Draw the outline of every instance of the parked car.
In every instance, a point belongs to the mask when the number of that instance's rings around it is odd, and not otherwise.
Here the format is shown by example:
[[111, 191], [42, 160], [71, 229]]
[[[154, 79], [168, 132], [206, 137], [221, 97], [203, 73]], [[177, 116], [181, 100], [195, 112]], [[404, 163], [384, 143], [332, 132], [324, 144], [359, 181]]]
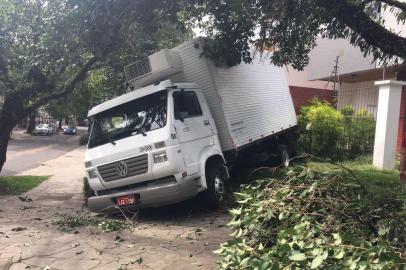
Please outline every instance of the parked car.
[[69, 128], [65, 128], [63, 133], [66, 135], [77, 135], [77, 129], [74, 127], [67, 127]]
[[36, 135], [46, 135], [48, 136], [53, 134], [53, 127], [49, 124], [40, 124], [34, 129], [33, 134]]

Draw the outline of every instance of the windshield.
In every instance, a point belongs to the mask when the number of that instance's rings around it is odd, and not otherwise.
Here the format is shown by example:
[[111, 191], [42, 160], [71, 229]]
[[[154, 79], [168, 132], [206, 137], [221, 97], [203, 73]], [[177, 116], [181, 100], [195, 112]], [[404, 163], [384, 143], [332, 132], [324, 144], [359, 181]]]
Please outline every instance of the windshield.
[[129, 102], [110, 109], [94, 116], [88, 147], [91, 148], [110, 142], [128, 137], [133, 135], [140, 134], [146, 135], [146, 132], [164, 127], [167, 121], [167, 91], [164, 90]]

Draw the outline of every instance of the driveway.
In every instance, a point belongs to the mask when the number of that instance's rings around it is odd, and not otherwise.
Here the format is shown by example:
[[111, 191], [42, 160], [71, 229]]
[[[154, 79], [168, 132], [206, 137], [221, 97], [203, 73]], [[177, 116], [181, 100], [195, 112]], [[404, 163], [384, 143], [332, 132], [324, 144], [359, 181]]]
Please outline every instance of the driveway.
[[117, 232], [99, 233], [88, 227], [75, 228], [74, 232], [63, 232], [53, 223], [61, 218], [60, 214], [75, 215], [86, 213], [82, 207], [83, 199], [81, 191], [82, 185], [84, 147], [79, 147], [55, 159], [44, 162], [42, 166], [26, 171], [22, 174], [39, 175], [52, 175], [51, 178], [25, 195], [34, 201], [24, 202], [13, 196], [0, 196], [0, 269], [160, 269], [217, 269], [216, 261], [217, 257], [213, 252], [222, 243], [229, 239], [229, 230], [225, 225], [229, 219], [226, 208], [209, 212], [197, 206], [196, 201], [191, 201], [175, 206], [142, 211], [131, 228]]
[[26, 134], [24, 134], [22, 130], [13, 131], [12, 141], [10, 140], [7, 153], [7, 160], [0, 175], [14, 175], [26, 170], [40, 166], [45, 161], [56, 158], [73, 149], [78, 147], [79, 136], [71, 136], [60, 134], [49, 136], [33, 136]]

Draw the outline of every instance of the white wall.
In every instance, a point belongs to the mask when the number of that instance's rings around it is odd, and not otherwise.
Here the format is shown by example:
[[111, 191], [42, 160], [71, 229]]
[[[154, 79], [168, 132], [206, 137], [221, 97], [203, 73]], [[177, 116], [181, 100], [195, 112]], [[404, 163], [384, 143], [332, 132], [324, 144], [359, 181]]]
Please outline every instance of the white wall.
[[310, 81], [308, 78], [308, 67], [305, 67], [303, 71], [299, 71], [289, 66], [285, 68], [285, 72], [287, 77], [289, 86], [295, 86], [312, 88], [325, 89], [333, 89], [333, 85], [332, 82], [328, 83], [325, 81], [320, 81], [318, 80], [314, 81]]
[[350, 104], [357, 112], [362, 109], [366, 109], [376, 117], [377, 113], [378, 95], [378, 87], [374, 85], [374, 81], [365, 81], [367, 82], [351, 83], [342, 83], [339, 93], [338, 92], [337, 107], [340, 109]]
[[[397, 9], [393, 9], [392, 12], [390, 8], [382, 8], [381, 11], [381, 17], [384, 21], [384, 24], [385, 28], [403, 37], [406, 37], [406, 24], [397, 22], [396, 17], [393, 15], [400, 11]], [[397, 0], [401, 2], [406, 2], [406, 0]]]
[[352, 46], [348, 40], [342, 39], [324, 39], [320, 37], [317, 41], [317, 46], [309, 53], [310, 61], [308, 67], [308, 79], [311, 80], [330, 77], [334, 68], [336, 57], [341, 53], [342, 55], [339, 59], [338, 70], [338, 74], [342, 74], [354, 72], [362, 70], [371, 69], [375, 68], [375, 64], [373, 62], [373, 57], [371, 56], [364, 57], [359, 48]]
[[[348, 40], [344, 39], [323, 39], [320, 37], [317, 41], [317, 46], [311, 51], [310, 56], [309, 70], [308, 75], [310, 80], [328, 77], [331, 76], [337, 55], [340, 55], [340, 51], [343, 51], [343, 56], [339, 58], [339, 67], [338, 74], [345, 74], [380, 67], [379, 63], [374, 63], [372, 55], [364, 57], [359, 48], [352, 46]], [[397, 22], [395, 15], [398, 10], [389, 8], [381, 8], [381, 17], [385, 28], [406, 38], [406, 24]], [[399, 0], [402, 2], [406, 2], [406, 0]]]

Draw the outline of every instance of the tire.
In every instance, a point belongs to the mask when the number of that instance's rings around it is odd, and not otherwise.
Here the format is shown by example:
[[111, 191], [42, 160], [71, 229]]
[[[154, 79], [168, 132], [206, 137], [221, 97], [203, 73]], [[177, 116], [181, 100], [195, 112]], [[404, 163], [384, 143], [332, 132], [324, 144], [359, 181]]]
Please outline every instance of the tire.
[[88, 197], [89, 198], [95, 196], [95, 194], [93, 190], [91, 188], [88, 182], [88, 181], [87, 177], [84, 177], [83, 180], [83, 189], [84, 199], [84, 203], [87, 204]]
[[207, 207], [212, 208], [218, 208], [224, 200], [226, 187], [225, 186], [226, 180], [223, 172], [222, 171], [222, 164], [217, 163], [210, 166], [206, 169], [206, 175], [207, 189], [202, 192], [202, 196], [203, 202]]
[[289, 167], [290, 163], [290, 158], [288, 146], [283, 144], [279, 144], [278, 147], [278, 159], [279, 164], [278, 165], [285, 167]]

